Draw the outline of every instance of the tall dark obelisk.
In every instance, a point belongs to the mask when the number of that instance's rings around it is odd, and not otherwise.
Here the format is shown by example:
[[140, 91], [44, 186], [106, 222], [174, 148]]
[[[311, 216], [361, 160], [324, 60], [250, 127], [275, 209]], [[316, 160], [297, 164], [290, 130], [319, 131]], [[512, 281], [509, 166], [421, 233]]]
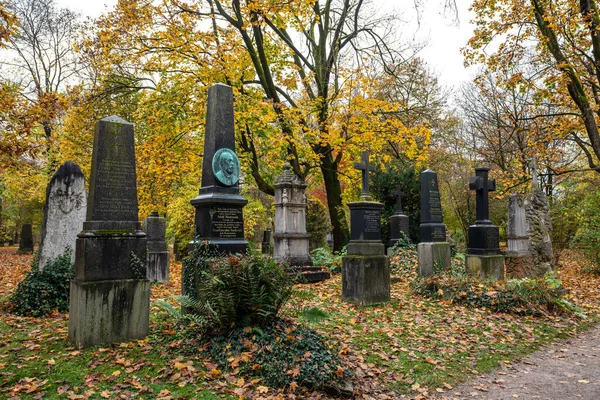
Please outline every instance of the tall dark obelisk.
[[[233, 96], [231, 87], [223, 84], [216, 84], [209, 89], [205, 133], [202, 176], [202, 184], [198, 196], [190, 202], [196, 208], [195, 221], [195, 240], [205, 240], [215, 245], [217, 250], [221, 253], [245, 253], [249, 245], [244, 238], [244, 229], [242, 209], [247, 204], [247, 200], [239, 194], [239, 184], [240, 166], [235, 150]], [[194, 246], [194, 240], [189, 246]]]

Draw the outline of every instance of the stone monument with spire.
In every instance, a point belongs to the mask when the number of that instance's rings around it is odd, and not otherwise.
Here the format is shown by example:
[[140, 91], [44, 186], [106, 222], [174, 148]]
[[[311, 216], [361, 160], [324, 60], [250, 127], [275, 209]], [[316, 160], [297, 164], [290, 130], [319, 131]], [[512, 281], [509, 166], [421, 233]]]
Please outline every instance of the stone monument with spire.
[[390, 300], [390, 272], [389, 259], [384, 253], [384, 245], [381, 239], [381, 214], [384, 206], [382, 203], [373, 201], [369, 192], [369, 172], [375, 169], [369, 162], [369, 152], [362, 152], [362, 163], [356, 163], [354, 167], [362, 171], [362, 192], [359, 202], [348, 203], [351, 218], [350, 241], [347, 247], [347, 255], [342, 258], [342, 300], [365, 305], [382, 303]]

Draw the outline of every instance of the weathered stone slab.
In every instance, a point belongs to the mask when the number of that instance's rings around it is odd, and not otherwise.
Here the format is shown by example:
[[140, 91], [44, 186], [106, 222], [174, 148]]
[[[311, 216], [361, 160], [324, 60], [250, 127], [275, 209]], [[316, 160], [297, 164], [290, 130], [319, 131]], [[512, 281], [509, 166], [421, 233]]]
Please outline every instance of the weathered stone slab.
[[[67, 161], [56, 171], [46, 189], [46, 202], [44, 206], [44, 214], [41, 232], [41, 240], [38, 252], [38, 265], [41, 270], [50, 261], [63, 254], [67, 247], [75, 250], [77, 235], [81, 232], [86, 216], [87, 200], [84, 176], [79, 166], [71, 161]], [[73, 262], [75, 258], [75, 251], [71, 257]]]
[[167, 247], [166, 238], [166, 219], [159, 216], [157, 212], [153, 212], [150, 216], [144, 219], [144, 230], [147, 235], [148, 263], [148, 272], [147, 276], [150, 281], [154, 281], [162, 283], [169, 283], [169, 273], [170, 259]]
[[528, 254], [530, 245], [529, 236], [529, 229], [524, 202], [520, 195], [514, 194], [509, 196], [508, 211], [508, 223], [507, 242], [508, 252], [511, 254]]
[[417, 245], [418, 263], [418, 275], [421, 277], [433, 275], [443, 270], [447, 270], [451, 268], [450, 244], [447, 242], [422, 242]]
[[480, 279], [496, 281], [505, 279], [504, 256], [502, 255], [476, 255], [466, 254], [465, 267], [467, 274], [476, 277]]
[[390, 299], [390, 268], [388, 256], [382, 255], [373, 255], [365, 256], [354, 255], [350, 256], [344, 256], [342, 260], [342, 300], [350, 302], [365, 305], [371, 305], [389, 301]]
[[77, 347], [82, 348], [144, 338], [148, 335], [150, 286], [149, 280], [115, 280], [87, 282], [72, 280], [70, 290], [69, 325], [69, 338]]

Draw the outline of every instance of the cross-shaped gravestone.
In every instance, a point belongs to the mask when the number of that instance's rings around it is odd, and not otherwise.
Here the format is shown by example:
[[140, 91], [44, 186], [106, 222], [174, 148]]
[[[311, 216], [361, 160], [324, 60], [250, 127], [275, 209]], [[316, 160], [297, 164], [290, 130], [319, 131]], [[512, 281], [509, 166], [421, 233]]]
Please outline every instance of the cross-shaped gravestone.
[[488, 191], [495, 191], [496, 187], [496, 183], [495, 179], [488, 179], [489, 168], [476, 168], [476, 177], [470, 177], [469, 188], [476, 191], [476, 225], [489, 225], [492, 223], [489, 219], [489, 206]]
[[401, 185], [400, 187], [399, 185], [395, 187], [396, 190], [392, 193], [396, 196], [397, 204], [396, 214], [401, 214], [403, 213], [402, 206], [402, 198], [404, 194], [402, 190], [401, 189]]
[[361, 163], [355, 163], [354, 168], [362, 171], [362, 188], [361, 199], [370, 199], [369, 190], [369, 171], [375, 171], [375, 167], [369, 163], [369, 152], [367, 151], [362, 152]]

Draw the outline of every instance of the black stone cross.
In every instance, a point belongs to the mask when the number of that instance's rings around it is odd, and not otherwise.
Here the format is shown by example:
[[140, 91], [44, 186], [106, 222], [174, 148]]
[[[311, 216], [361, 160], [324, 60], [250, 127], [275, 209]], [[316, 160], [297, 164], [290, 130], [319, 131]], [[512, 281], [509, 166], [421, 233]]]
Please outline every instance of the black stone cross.
[[355, 163], [354, 168], [362, 171], [362, 189], [361, 198], [366, 198], [370, 197], [369, 192], [369, 171], [375, 171], [375, 167], [369, 163], [369, 152], [367, 151], [362, 152], [361, 163]]
[[401, 189], [401, 185], [400, 187], [399, 185], [395, 187], [396, 190], [392, 193], [396, 196], [397, 202], [397, 207], [396, 212], [397, 214], [401, 214], [403, 213], [402, 206], [402, 198], [404, 194], [402, 190]]
[[489, 219], [489, 206], [488, 191], [495, 191], [496, 187], [496, 183], [495, 179], [488, 179], [489, 168], [476, 168], [476, 177], [470, 177], [469, 188], [476, 191], [476, 225], [491, 225], [491, 221]]

